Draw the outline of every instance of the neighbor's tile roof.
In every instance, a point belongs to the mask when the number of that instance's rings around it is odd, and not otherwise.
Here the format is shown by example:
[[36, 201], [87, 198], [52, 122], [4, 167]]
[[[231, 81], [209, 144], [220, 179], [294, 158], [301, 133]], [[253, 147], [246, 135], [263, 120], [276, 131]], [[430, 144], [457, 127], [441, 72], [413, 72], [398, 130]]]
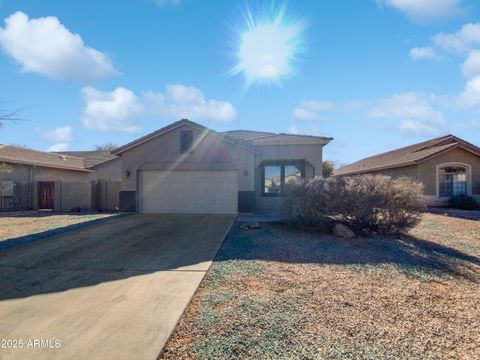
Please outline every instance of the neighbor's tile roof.
[[78, 157], [60, 154], [39, 151], [18, 147], [0, 144], [0, 161], [31, 165], [80, 171], [90, 171], [85, 168], [84, 159]]
[[118, 157], [109, 151], [103, 150], [96, 150], [92, 151], [76, 151], [58, 152], [61, 154], [73, 156], [83, 158], [85, 162], [85, 167], [90, 168], [94, 166], [114, 159]]
[[385, 169], [401, 167], [416, 164], [454, 148], [461, 147], [476, 153], [480, 156], [480, 148], [452, 135], [448, 135], [442, 137], [423, 142], [398, 149], [370, 157], [358, 161], [354, 163], [338, 169], [334, 171], [333, 176], [346, 175], [351, 175], [371, 172]]

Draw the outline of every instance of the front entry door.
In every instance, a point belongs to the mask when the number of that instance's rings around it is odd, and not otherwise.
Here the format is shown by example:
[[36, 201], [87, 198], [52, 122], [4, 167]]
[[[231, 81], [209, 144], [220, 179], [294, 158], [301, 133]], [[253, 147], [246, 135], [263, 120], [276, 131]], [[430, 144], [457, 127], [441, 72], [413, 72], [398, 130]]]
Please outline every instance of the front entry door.
[[38, 208], [41, 209], [54, 209], [54, 182], [38, 182]]

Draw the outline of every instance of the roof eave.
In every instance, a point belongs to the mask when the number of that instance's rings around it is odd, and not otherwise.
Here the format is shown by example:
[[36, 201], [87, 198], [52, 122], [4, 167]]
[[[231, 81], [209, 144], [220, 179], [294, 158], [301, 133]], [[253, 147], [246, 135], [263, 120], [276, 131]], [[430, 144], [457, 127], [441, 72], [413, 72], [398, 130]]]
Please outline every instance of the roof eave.
[[75, 171], [86, 172], [92, 172], [92, 171], [86, 168], [78, 168], [70, 167], [66, 166], [66, 167], [40, 163], [30, 162], [26, 161], [0, 157], [0, 161], [9, 163], [14, 164], [18, 164], [34, 166], [58, 169]]
[[[325, 140], [313, 141], [298, 141], [300, 140], [292, 141], [287, 141], [289, 140], [274, 143], [254, 144], [252, 145], [257, 146], [274, 146], [295, 145], [321, 145], [325, 146], [333, 140], [333, 138], [325, 138]], [[255, 141], [254, 139], [253, 142]]]
[[418, 161], [412, 161], [407, 163], [403, 163], [400, 165], [395, 165], [379, 167], [370, 169], [354, 171], [344, 173], [336, 174], [334, 170], [332, 176], [348, 176], [364, 174], [368, 173], [373, 172], [392, 169], [406, 167], [419, 164], [418, 163]]
[[112, 154], [119, 155], [129, 150], [154, 139], [165, 134], [174, 130], [182, 126], [189, 126], [193, 128], [202, 132], [207, 132], [207, 133], [233, 145], [255, 154], [255, 150], [231, 140], [227, 137], [217, 133], [215, 131], [205, 127], [201, 128], [190, 121], [180, 121], [174, 126], [168, 127], [163, 131], [146, 138], [139, 142], [135, 143], [135, 141], [129, 144], [132, 145], [127, 144], [116, 149], [112, 151]]

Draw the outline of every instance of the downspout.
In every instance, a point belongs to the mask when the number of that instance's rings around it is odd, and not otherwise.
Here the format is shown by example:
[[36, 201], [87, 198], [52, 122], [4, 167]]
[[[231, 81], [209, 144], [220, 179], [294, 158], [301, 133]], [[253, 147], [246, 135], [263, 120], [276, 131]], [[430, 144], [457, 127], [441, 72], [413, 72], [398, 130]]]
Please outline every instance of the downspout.
[[30, 169], [28, 177], [29, 177], [30, 195], [30, 209], [33, 209], [33, 196], [35, 189], [35, 187], [33, 183], [33, 169], [35, 166], [36, 165], [32, 165], [31, 167], [30, 165]]
[[32, 209], [33, 209], [33, 193], [34, 189], [33, 182], [33, 166], [30, 166], [29, 169], [29, 208]]

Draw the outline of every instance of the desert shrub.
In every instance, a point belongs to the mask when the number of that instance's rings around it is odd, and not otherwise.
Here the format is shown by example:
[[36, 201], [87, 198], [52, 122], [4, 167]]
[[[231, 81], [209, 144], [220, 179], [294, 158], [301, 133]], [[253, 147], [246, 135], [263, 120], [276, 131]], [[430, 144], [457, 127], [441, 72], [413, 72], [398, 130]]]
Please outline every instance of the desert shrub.
[[406, 177], [399, 178], [377, 175], [362, 175], [350, 177], [337, 177], [326, 179], [317, 179], [290, 184], [286, 188], [286, 196], [283, 203], [286, 217], [300, 225], [315, 226], [323, 227], [331, 223], [332, 219], [343, 223], [358, 231], [373, 231], [385, 233], [391, 233], [412, 227], [418, 222], [420, 213], [425, 209], [425, 203], [422, 185]]
[[458, 195], [451, 197], [449, 200], [449, 207], [456, 209], [468, 210], [472, 210], [476, 209], [478, 205], [477, 201], [473, 197], [465, 195]]

